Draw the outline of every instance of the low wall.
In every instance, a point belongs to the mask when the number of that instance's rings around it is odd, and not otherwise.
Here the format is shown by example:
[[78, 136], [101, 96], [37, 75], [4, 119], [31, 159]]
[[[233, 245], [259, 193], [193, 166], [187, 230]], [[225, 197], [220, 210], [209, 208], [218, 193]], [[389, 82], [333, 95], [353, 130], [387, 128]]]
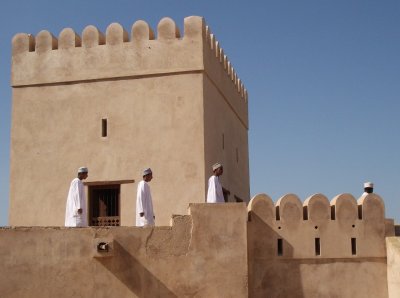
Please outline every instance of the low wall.
[[[42, 227], [22, 227], [0, 228], [0, 297], [212, 297], [353, 297], [398, 297], [400, 293], [399, 273], [400, 251], [400, 237], [394, 237], [394, 222], [384, 218], [384, 205], [379, 196], [371, 195], [358, 200], [347, 194], [337, 196], [329, 203], [323, 195], [318, 194], [309, 198], [302, 204], [296, 195], [285, 195], [275, 205], [267, 195], [259, 195], [251, 200], [247, 210], [244, 203], [210, 204], [190, 204], [189, 215], [173, 216], [171, 226], [147, 228], [130, 227], [76, 228]], [[102, 242], [109, 243], [109, 252], [99, 252], [96, 245]]]
[[394, 235], [394, 225], [392, 220], [385, 219], [383, 200], [377, 195], [373, 194], [361, 197], [357, 201], [349, 194], [338, 195], [330, 202], [321, 194], [312, 195], [303, 204], [296, 195], [291, 194], [283, 196], [274, 204], [266, 194], [255, 196], [249, 203], [248, 242], [249, 286], [249, 297], [358, 297], [388, 297], [386, 254], [385, 237]]
[[[191, 204], [189, 208], [190, 215], [173, 217], [172, 227], [139, 228], [135, 227], [89, 228], [21, 227], [0, 229], [0, 281], [1, 297], [184, 297], [247, 297], [247, 240], [246, 228], [247, 214], [245, 204]], [[109, 253], [97, 253], [96, 244], [104, 240], [112, 240]]]

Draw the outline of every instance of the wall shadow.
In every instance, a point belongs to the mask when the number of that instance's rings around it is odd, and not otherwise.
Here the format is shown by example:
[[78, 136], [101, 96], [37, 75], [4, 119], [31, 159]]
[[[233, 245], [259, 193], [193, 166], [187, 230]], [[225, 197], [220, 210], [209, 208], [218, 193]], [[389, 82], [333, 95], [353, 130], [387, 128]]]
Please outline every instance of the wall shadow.
[[148, 270], [118, 242], [114, 240], [114, 256], [107, 258], [95, 258], [100, 263], [126, 286], [130, 289], [130, 291], [138, 297], [178, 297], [169, 289], [153, 274]]

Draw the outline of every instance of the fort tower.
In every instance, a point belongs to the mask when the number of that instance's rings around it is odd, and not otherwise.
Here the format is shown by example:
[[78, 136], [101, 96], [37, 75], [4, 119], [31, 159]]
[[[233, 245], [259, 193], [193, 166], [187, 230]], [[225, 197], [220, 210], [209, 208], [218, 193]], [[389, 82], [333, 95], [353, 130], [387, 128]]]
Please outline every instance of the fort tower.
[[91, 224], [134, 225], [136, 189], [143, 168], [152, 167], [155, 177], [151, 184], [157, 225], [167, 225], [172, 214], [185, 214], [189, 203], [200, 203], [205, 201], [207, 182], [213, 162], [224, 163], [225, 172], [221, 182], [231, 193], [227, 201], [249, 201], [248, 122], [247, 92], [217, 41], [206, 25], [202, 17], [186, 17], [182, 36], [173, 20], [165, 18], [159, 22], [156, 36], [145, 21], [134, 22], [130, 34], [117, 22], [109, 25], [104, 35], [94, 26], [87, 26], [79, 37], [70, 27], [62, 30], [57, 39], [49, 31], [41, 31], [35, 36], [28, 34], [17, 34], [12, 40], [12, 76], [13, 100], [11, 142], [10, 205], [9, 224], [30, 226], [63, 225], [66, 199], [69, 184], [79, 166], [89, 166], [89, 177], [86, 181]]

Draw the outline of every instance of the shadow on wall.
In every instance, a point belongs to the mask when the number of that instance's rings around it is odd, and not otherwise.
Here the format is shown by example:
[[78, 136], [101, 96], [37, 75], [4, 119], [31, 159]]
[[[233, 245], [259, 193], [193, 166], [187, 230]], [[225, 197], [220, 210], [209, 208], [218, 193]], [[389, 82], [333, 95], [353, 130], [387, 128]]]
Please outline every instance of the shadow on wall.
[[[268, 223], [267, 223], [255, 213], [250, 213], [248, 225], [248, 251], [249, 273], [249, 297], [298, 297], [300, 298], [305, 297], [303, 293], [302, 286], [300, 268], [300, 264], [294, 263], [292, 258], [293, 254], [293, 248], [290, 243], [280, 237], [271, 227]], [[278, 255], [282, 260], [275, 260]]]
[[[170, 290], [156, 277], [148, 270], [118, 242], [114, 240], [114, 249], [115, 255], [111, 258], [107, 258], [97, 259], [97, 261], [109, 271], [131, 291], [135, 295], [138, 297], [179, 297]], [[112, 297], [112, 292], [110, 292], [110, 297]]]

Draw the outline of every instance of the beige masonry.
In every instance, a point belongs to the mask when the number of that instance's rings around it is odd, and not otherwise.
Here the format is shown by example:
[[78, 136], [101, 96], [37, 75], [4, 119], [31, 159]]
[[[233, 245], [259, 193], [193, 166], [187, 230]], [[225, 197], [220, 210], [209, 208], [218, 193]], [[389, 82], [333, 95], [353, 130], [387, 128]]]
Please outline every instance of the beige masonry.
[[386, 237], [387, 255], [387, 269], [388, 283], [389, 297], [400, 297], [400, 237]]
[[[77, 168], [83, 165], [89, 168], [88, 184], [121, 184], [120, 201], [121, 225], [134, 225], [136, 187], [141, 178], [142, 168], [153, 168], [154, 178], [151, 184], [157, 225], [167, 225], [172, 214], [184, 214], [189, 203], [205, 201], [207, 184], [213, 162], [221, 162], [226, 168], [221, 182], [231, 193], [229, 201], [249, 201], [248, 121], [247, 92], [215, 38], [201, 17], [187, 17], [184, 22], [184, 33], [182, 37], [173, 20], [164, 17], [157, 26], [157, 38], [145, 21], [134, 22], [130, 34], [115, 22], [107, 28], [105, 35], [93, 26], [85, 27], [80, 38], [70, 27], [62, 30], [57, 40], [49, 31], [40, 31], [36, 37], [28, 34], [17, 34], [13, 40], [12, 75], [13, 98], [11, 144], [10, 203], [9, 221], [11, 225], [40, 226], [62, 226], [64, 221], [65, 202], [69, 184], [76, 174]], [[102, 136], [102, 121], [107, 121], [107, 136]]]
[[[351, 194], [341, 194], [329, 201], [323, 194], [316, 194], [306, 199], [303, 204], [295, 194], [285, 195], [274, 204], [270, 197], [264, 194], [255, 196], [249, 204], [248, 241], [249, 297], [396, 297], [388, 291], [387, 260], [385, 237], [394, 236], [394, 220], [385, 219], [385, 210], [383, 201], [376, 193], [361, 197], [356, 201]], [[398, 251], [391, 249], [391, 259], [398, 258]], [[388, 276], [394, 276], [395, 266], [392, 265]], [[391, 288], [395, 288], [396, 284], [392, 282]]]
[[[247, 297], [246, 207], [244, 203], [232, 203], [223, 205], [191, 204], [189, 209], [190, 215], [174, 216], [171, 227], [140, 228], [136, 227], [92, 227], [88, 228], [36, 227], [0, 228], [0, 288], [2, 297], [133, 297]], [[103, 254], [96, 251], [96, 244], [102, 241], [112, 242], [112, 250]]]
[[[18, 34], [13, 40], [12, 75], [13, 99], [11, 146], [10, 227], [0, 228], [0, 292], [3, 297], [170, 297], [301, 297], [398, 298], [400, 294], [399, 272], [400, 255], [399, 226], [385, 216], [384, 202], [378, 194], [364, 195], [357, 200], [351, 194], [340, 194], [330, 201], [322, 194], [312, 195], [303, 202], [295, 194], [287, 194], [275, 202], [266, 194], [257, 195], [249, 201], [248, 128], [247, 92], [214, 36], [201, 17], [189, 17], [185, 19], [183, 38], [172, 19], [163, 18], [158, 25], [157, 37], [144, 21], [134, 23], [130, 34], [118, 24], [111, 24], [104, 35], [94, 26], [87, 26], [80, 37], [70, 28], [63, 29], [57, 39], [45, 30], [36, 35]], [[70, 182], [81, 165], [90, 167], [86, 190], [94, 186], [120, 185], [120, 227], [63, 228], [65, 201]], [[151, 183], [158, 226], [149, 228], [127, 227], [134, 224], [135, 193], [142, 169], [149, 166], [153, 169], [155, 178]], [[217, 160], [226, 166], [221, 183], [232, 192], [229, 201], [244, 201], [244, 203], [204, 204], [210, 167]]]
[[[397, 298], [399, 293], [399, 278], [400, 237], [394, 237], [393, 220], [385, 219], [383, 202], [378, 195], [371, 194], [356, 201], [350, 194], [340, 194], [329, 202], [322, 194], [313, 195], [302, 203], [296, 195], [290, 194], [284, 196], [275, 203], [263, 193], [253, 198], [247, 208], [244, 203], [213, 204], [190, 204], [188, 215], [173, 216], [170, 226], [149, 228], [127, 227], [101, 227], [79, 228], [49, 227], [20, 227], [0, 228], [0, 288], [4, 297], [110, 297], [239, 297], [286, 297]], [[97, 245], [102, 243], [109, 243], [109, 250], [105, 252], [98, 251]], [[320, 239], [319, 246], [315, 243], [316, 238]]]

